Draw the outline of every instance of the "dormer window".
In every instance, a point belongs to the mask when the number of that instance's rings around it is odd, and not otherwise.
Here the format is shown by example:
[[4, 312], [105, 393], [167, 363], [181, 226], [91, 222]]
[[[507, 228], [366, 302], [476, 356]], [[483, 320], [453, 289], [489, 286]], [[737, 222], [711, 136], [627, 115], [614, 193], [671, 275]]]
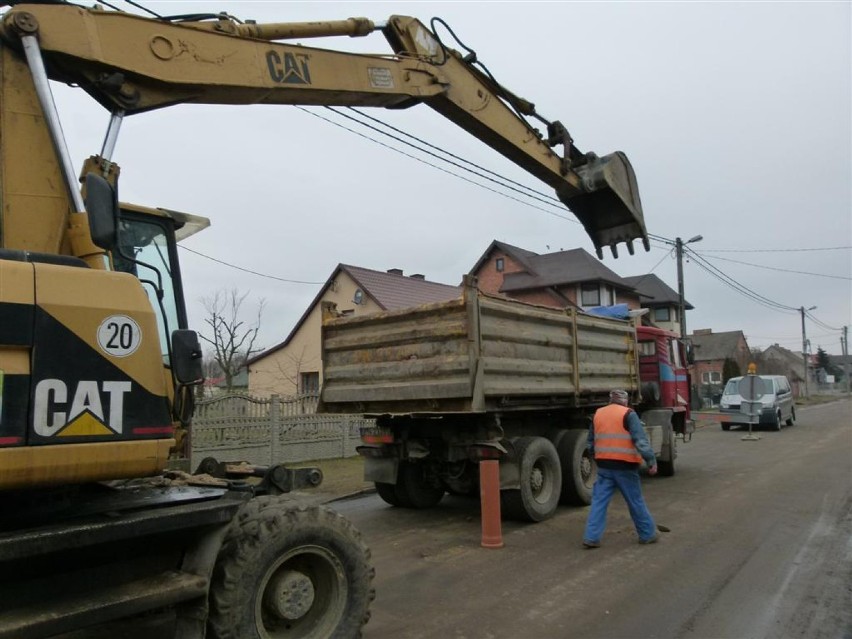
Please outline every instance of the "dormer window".
[[593, 283], [583, 283], [581, 286], [581, 306], [586, 307], [601, 305], [600, 288], [597, 282]]

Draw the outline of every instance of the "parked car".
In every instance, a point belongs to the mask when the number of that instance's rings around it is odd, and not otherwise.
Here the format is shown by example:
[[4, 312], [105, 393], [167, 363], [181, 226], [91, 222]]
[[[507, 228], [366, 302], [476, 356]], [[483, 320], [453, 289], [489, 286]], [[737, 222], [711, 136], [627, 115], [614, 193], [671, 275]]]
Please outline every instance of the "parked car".
[[[767, 425], [776, 430], [780, 430], [783, 422], [791, 427], [795, 422], [795, 410], [791, 386], [788, 379], [782, 375], [760, 375], [764, 390], [764, 394], [759, 400], [762, 404], [759, 425]], [[739, 386], [742, 376], [729, 379], [723, 391], [720, 402], [721, 422], [722, 429], [726, 431], [733, 425], [747, 426], [750, 418], [740, 410], [743, 398], [739, 393]]]

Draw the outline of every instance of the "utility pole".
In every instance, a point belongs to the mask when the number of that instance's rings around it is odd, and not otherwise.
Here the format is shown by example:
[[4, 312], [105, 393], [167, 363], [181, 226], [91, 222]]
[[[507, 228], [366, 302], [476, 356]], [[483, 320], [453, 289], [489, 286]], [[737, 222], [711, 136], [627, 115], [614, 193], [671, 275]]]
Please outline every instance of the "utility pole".
[[806, 312], [817, 308], [815, 305], [807, 309], [800, 307], [802, 330], [803, 356], [804, 372], [804, 397], [809, 397], [808, 386], [808, 344], [806, 336], [805, 321], [805, 316]]
[[842, 353], [844, 358], [844, 370], [846, 381], [846, 391], [847, 395], [850, 394], [850, 377], [849, 364], [848, 341], [848, 326], [843, 326], [843, 334], [841, 338]]
[[687, 335], [686, 321], [685, 314], [683, 268], [682, 264], [683, 258], [683, 247], [687, 244], [701, 241], [704, 238], [700, 235], [696, 235], [684, 243], [680, 237], [675, 238], [675, 245], [677, 265], [678, 291], [678, 309], [681, 334], [681, 339], [685, 342]]

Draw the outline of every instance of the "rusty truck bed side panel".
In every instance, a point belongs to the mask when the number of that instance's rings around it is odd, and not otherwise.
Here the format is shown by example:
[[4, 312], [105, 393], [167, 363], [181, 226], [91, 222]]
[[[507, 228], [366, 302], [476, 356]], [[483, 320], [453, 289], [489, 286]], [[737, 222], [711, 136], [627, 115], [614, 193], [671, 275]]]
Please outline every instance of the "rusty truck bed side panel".
[[598, 399], [614, 387], [636, 390], [638, 382], [634, 323], [589, 315], [573, 310], [555, 309], [484, 294], [467, 285], [461, 299], [364, 316], [334, 318], [327, 309], [322, 332], [323, 372], [321, 411], [377, 414], [480, 412], [526, 408], [544, 405], [581, 405]]

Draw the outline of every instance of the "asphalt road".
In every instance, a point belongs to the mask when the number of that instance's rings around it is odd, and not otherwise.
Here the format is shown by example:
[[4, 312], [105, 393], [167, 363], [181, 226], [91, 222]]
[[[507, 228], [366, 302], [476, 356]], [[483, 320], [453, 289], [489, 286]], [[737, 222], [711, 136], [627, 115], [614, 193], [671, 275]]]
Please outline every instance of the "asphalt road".
[[624, 503], [616, 496], [611, 507], [608, 526], [601, 549], [584, 550], [581, 545], [586, 509], [561, 508], [553, 519], [539, 524], [503, 523], [504, 549], [481, 549], [478, 501], [448, 497], [432, 511], [411, 511], [389, 507], [374, 495], [333, 504], [359, 527], [374, 555], [377, 596], [363, 639], [439, 638], [443, 639], [538, 638], [799, 638], [852, 639], [852, 401], [842, 401], [800, 409], [796, 425], [778, 432], [760, 431], [760, 441], [742, 441], [742, 431], [723, 432], [717, 425], [700, 429], [689, 444], [680, 446], [675, 478], [644, 478], [645, 497], [657, 522], [671, 528], [656, 545], [639, 546]]

